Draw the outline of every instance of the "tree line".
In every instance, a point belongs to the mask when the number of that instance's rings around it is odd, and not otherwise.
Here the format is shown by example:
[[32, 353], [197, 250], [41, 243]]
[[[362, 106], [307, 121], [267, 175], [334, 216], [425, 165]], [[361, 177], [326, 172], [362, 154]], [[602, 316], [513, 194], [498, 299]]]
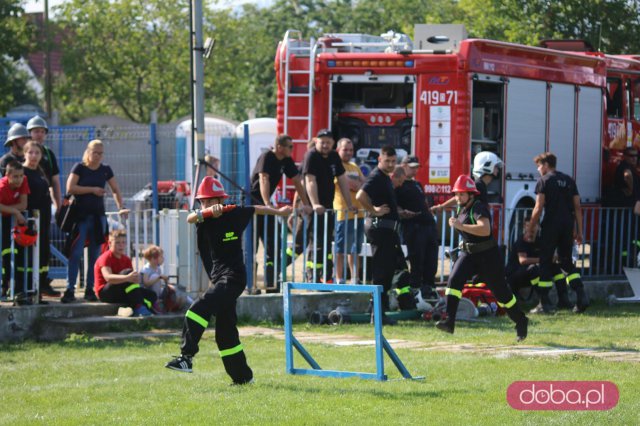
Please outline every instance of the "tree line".
[[[259, 7], [254, 4], [233, 5], [228, 2], [205, 0], [204, 34], [217, 40], [213, 54], [205, 64], [205, 94], [207, 111], [236, 120], [245, 120], [251, 110], [258, 116], [275, 116], [276, 86], [273, 65], [277, 43], [289, 28], [301, 30], [305, 38], [317, 37], [327, 32], [380, 34], [392, 30], [412, 36], [415, 23], [463, 23], [470, 36], [533, 45], [544, 39], [585, 39], [604, 52], [614, 54], [640, 53], [640, 0], [564, 0], [560, 2], [545, 0], [274, 0], [269, 6]], [[160, 123], [190, 114], [189, 0], [164, 1], [160, 0], [69, 0], [54, 10], [51, 16], [53, 28], [62, 35], [63, 75], [55, 77], [53, 90], [54, 108], [59, 111], [63, 122], [70, 122], [94, 114], [115, 114], [139, 122], [148, 122], [152, 110], [157, 110]], [[20, 0], [0, 0], [0, 26], [11, 30], [0, 31], [0, 90], [0, 113], [34, 95], [26, 87], [25, 76], [12, 71], [11, 65], [19, 56], [38, 49], [33, 28], [26, 23]]]

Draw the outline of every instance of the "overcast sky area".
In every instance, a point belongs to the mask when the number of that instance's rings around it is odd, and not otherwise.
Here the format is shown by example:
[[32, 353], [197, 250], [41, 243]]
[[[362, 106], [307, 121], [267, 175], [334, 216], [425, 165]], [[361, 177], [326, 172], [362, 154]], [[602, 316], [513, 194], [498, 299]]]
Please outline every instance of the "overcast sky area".
[[[266, 6], [272, 3], [272, 0], [229, 0], [220, 2], [226, 6], [230, 5], [237, 6], [246, 3], [254, 3], [260, 6]], [[27, 13], [42, 12], [44, 9], [44, 0], [27, 0], [25, 3], [25, 10]], [[66, 0], [49, 0], [49, 6], [50, 12], [53, 7], [62, 4]]]

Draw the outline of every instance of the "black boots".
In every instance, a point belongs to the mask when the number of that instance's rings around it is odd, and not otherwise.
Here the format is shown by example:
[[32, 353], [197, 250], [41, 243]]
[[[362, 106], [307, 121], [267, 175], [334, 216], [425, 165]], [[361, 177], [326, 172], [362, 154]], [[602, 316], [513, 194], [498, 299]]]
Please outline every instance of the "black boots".
[[529, 320], [517, 305], [507, 308], [507, 314], [512, 321], [516, 324], [515, 326], [517, 338], [518, 342], [525, 340], [527, 336], [528, 332], [528, 326]]
[[453, 334], [455, 329], [455, 323], [458, 306], [459, 306], [460, 298], [452, 295], [447, 295], [446, 300], [447, 304], [446, 309], [447, 316], [446, 319], [438, 321], [436, 324], [436, 328], [447, 333]]
[[575, 306], [570, 302], [568, 295], [568, 287], [565, 280], [562, 279], [555, 282], [556, 289], [558, 297], [558, 301], [557, 306], [558, 309], [571, 309]]
[[536, 287], [536, 291], [540, 300], [539, 304], [529, 312], [532, 314], [553, 314], [555, 311], [554, 307], [549, 297], [549, 293], [550, 289], [549, 287]]
[[574, 313], [581, 313], [585, 311], [589, 305], [589, 299], [584, 289], [583, 285], [575, 286], [574, 291], [576, 292], [577, 302], [573, 310]]
[[438, 321], [436, 324], [436, 328], [444, 332], [452, 334], [454, 333], [455, 325], [455, 320], [451, 322], [450, 318], [446, 318], [448, 319]]
[[68, 290], [65, 290], [64, 294], [61, 299], [61, 302], [64, 303], [72, 303], [76, 301], [75, 294], [76, 293], [72, 290], [66, 289]]

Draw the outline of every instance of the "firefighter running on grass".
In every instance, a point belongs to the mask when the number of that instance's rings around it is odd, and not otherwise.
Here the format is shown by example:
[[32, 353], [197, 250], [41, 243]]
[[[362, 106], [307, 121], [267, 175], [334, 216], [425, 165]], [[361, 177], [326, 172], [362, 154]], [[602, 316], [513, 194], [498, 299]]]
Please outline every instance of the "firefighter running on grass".
[[202, 209], [191, 213], [187, 219], [188, 223], [196, 223], [200, 255], [211, 282], [209, 288], [188, 310], [185, 317], [182, 336], [181, 355], [166, 364], [167, 368], [183, 372], [192, 372], [192, 359], [199, 350], [198, 344], [212, 316], [216, 316], [215, 333], [216, 343], [226, 371], [233, 380], [233, 384], [240, 385], [253, 382], [253, 373], [247, 363], [237, 328], [236, 302], [246, 286], [246, 269], [243, 261], [242, 234], [254, 214], [268, 214], [286, 216], [291, 213], [291, 206], [286, 206], [279, 209], [261, 205], [242, 207], [224, 206], [222, 201], [228, 197], [221, 183], [215, 178], [208, 176], [203, 179], [198, 189], [196, 198], [200, 201]]
[[527, 337], [528, 319], [517, 305], [516, 298], [506, 284], [504, 267], [497, 243], [491, 233], [491, 221], [487, 204], [475, 198], [479, 193], [473, 180], [467, 175], [461, 175], [456, 180], [453, 190], [458, 207], [457, 214], [449, 219], [449, 226], [459, 231], [462, 236], [461, 252], [451, 271], [446, 291], [447, 299], [447, 318], [436, 323], [436, 328], [449, 333], [454, 333], [456, 315], [464, 284], [476, 274], [487, 284], [498, 301], [499, 306], [505, 308], [510, 319], [516, 323], [517, 340], [522, 341]]

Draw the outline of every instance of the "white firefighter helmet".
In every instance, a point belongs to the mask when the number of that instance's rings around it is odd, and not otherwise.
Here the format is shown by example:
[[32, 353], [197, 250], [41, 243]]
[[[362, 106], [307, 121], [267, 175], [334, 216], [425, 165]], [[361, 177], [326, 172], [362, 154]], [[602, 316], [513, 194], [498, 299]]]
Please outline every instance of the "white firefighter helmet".
[[474, 159], [474, 163], [472, 172], [474, 177], [478, 178], [486, 174], [493, 174], [495, 167], [501, 167], [503, 163], [501, 159], [494, 153], [489, 151], [482, 151], [476, 155]]

